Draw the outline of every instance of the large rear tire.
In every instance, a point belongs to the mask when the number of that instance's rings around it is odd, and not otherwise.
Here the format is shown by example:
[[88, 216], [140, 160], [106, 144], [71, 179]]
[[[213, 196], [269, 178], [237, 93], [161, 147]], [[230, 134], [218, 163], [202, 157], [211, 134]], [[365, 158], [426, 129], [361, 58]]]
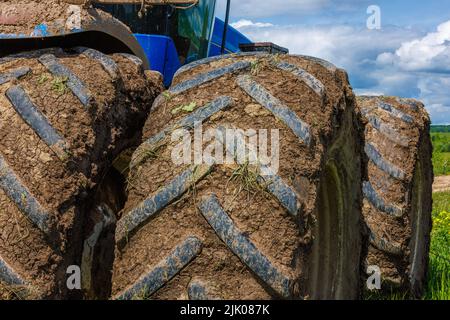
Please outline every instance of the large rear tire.
[[[112, 282], [112, 297], [119, 299], [265, 299], [269, 298], [354, 299], [359, 297], [362, 223], [361, 219], [362, 131], [355, 112], [355, 100], [345, 72], [323, 61], [307, 57], [256, 55], [245, 54], [208, 59], [184, 67], [175, 77], [173, 86], [156, 100], [144, 130], [144, 142], [133, 155], [128, 182], [129, 198], [119, 217], [115, 234], [117, 245]], [[177, 129], [184, 129], [191, 133], [196, 122], [202, 124], [204, 131], [227, 128], [279, 130], [279, 172], [274, 176], [263, 178], [259, 165], [251, 166], [246, 162], [235, 164], [174, 164], [172, 156], [179, 141], [171, 141], [171, 135]]]
[[92, 201], [93, 191], [116, 155], [135, 139], [134, 135], [148, 114], [148, 106], [153, 100], [154, 96], [146, 79], [140, 61], [134, 57], [119, 54], [108, 56], [92, 49], [78, 48], [69, 52], [55, 49], [27, 52], [0, 59], [0, 297], [12, 299], [50, 298], [57, 299], [68, 297], [69, 291], [66, 285], [68, 266], [80, 264], [84, 222]]
[[367, 121], [365, 150], [368, 158], [368, 178], [363, 185], [365, 196], [363, 213], [369, 230], [370, 242], [366, 266], [378, 266], [381, 270], [385, 291], [399, 290], [420, 299], [426, 286], [431, 227], [432, 193], [433, 171], [431, 158], [432, 152], [429, 117], [422, 103], [411, 99], [402, 99], [391, 97], [359, 97], [358, 102], [363, 118]]

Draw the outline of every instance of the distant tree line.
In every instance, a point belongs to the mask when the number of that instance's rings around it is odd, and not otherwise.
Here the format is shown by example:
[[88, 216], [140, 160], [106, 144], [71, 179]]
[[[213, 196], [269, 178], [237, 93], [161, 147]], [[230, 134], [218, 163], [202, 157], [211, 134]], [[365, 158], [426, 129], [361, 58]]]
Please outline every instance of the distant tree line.
[[434, 133], [449, 133], [450, 131], [450, 125], [437, 125], [435, 126], [431, 126], [431, 132]]

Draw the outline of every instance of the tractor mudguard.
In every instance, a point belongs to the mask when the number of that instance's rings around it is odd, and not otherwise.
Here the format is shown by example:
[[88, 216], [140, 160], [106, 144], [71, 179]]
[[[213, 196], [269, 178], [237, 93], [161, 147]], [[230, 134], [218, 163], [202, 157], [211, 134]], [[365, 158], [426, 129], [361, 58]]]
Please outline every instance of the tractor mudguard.
[[63, 47], [86, 46], [107, 53], [127, 52], [135, 55], [142, 59], [145, 68], [149, 69], [149, 62], [142, 48], [127, 26], [107, 13], [88, 5], [79, 5], [67, 3], [63, 1], [46, 0], [40, 1], [25, 0], [13, 1], [6, 0], [0, 3], [0, 57], [24, 51], [53, 47]]

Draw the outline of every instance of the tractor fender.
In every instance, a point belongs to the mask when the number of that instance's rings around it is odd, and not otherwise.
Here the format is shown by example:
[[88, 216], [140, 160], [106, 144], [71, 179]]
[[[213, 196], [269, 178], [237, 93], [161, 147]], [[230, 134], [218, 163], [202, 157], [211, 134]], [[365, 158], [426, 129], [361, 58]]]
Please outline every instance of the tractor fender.
[[21, 51], [61, 45], [74, 47], [80, 45], [91, 46], [100, 51], [107, 53], [112, 53], [120, 51], [127, 51], [141, 58], [145, 68], [149, 68], [149, 63], [144, 51], [128, 27], [124, 24], [106, 12], [91, 6], [76, 5], [53, 0], [33, 1], [24, 0], [20, 1], [7, 1], [0, 2], [0, 44], [0, 55], [14, 54]]

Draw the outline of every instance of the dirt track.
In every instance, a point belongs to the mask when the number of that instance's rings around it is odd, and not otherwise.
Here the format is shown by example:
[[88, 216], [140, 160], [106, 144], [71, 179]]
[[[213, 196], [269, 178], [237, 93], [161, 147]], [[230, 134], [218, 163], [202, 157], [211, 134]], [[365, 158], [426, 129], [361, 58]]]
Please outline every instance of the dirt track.
[[435, 180], [433, 186], [433, 192], [435, 193], [437, 192], [450, 191], [450, 176], [437, 176], [439, 177], [435, 177]]

